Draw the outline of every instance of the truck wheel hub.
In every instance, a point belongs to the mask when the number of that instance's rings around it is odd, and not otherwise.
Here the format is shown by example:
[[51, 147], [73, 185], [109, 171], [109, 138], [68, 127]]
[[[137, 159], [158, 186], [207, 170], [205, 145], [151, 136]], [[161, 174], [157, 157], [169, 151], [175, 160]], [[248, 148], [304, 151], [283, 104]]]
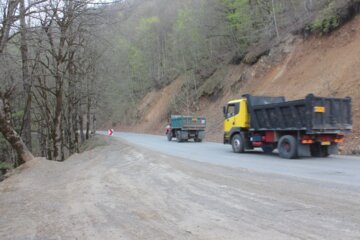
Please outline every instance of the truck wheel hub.
[[290, 148], [290, 144], [288, 142], [284, 142], [286, 143], [283, 143], [283, 149], [287, 152], [289, 152], [291, 147]]

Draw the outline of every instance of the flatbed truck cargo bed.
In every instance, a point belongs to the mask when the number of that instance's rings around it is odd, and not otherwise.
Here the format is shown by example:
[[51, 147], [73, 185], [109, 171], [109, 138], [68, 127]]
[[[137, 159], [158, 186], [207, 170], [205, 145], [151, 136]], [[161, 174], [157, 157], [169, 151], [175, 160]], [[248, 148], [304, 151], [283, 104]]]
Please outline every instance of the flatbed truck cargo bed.
[[202, 142], [205, 136], [206, 120], [204, 117], [185, 116], [181, 115], [171, 115], [169, 122], [169, 126], [166, 133], [167, 137], [167, 139], [171, 142], [172, 138], [176, 138], [178, 142], [182, 142], [187, 141], [190, 139], [194, 139], [195, 142]]

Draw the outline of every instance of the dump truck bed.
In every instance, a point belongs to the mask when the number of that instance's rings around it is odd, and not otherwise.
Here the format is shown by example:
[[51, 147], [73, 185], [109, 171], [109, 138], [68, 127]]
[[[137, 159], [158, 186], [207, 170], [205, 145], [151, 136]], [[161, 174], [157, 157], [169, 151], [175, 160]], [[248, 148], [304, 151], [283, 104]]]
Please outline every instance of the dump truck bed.
[[260, 97], [248, 95], [244, 95], [247, 99], [249, 112], [251, 117], [250, 126], [250, 130], [256, 131], [271, 130], [277, 131], [302, 130], [309, 134], [326, 133], [333, 133], [346, 132], [352, 130], [351, 98], [331, 98], [317, 97], [311, 94], [304, 99], [292, 101], [285, 101], [285, 97]]

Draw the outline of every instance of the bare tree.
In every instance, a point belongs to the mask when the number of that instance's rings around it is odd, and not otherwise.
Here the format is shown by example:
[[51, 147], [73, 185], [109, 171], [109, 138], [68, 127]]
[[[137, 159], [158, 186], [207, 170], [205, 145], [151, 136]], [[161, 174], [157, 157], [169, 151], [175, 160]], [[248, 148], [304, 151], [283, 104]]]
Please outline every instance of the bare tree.
[[[10, 98], [13, 93], [15, 89], [15, 86], [12, 86], [6, 89], [0, 89], [0, 131], [15, 150], [18, 156], [21, 161], [28, 161], [33, 159], [33, 155], [26, 146], [17, 132], [16, 132], [11, 120], [11, 113]], [[12, 28], [19, 17], [17, 13], [19, 6], [20, 0], [10, 0], [5, 2], [2, 6], [2, 21], [0, 25], [0, 56], [2, 57], [5, 49], [9, 42], [16, 33], [17, 32], [12, 32]]]
[[27, 147], [28, 147], [31, 152], [32, 148], [31, 125], [31, 111], [32, 95], [31, 90], [32, 82], [31, 77], [29, 71], [29, 55], [27, 39], [26, 13], [25, 0], [20, 0], [20, 41], [20, 48], [22, 63], [22, 69], [23, 87], [25, 96], [24, 99], [25, 102], [24, 107], [23, 124], [22, 122], [21, 134]]
[[11, 113], [10, 98], [14, 91], [16, 87], [12, 87], [4, 91], [0, 91], [0, 131], [15, 150], [18, 156], [21, 161], [29, 161], [34, 158], [32, 154], [28, 149], [17, 132], [15, 130], [12, 124], [11, 117]]

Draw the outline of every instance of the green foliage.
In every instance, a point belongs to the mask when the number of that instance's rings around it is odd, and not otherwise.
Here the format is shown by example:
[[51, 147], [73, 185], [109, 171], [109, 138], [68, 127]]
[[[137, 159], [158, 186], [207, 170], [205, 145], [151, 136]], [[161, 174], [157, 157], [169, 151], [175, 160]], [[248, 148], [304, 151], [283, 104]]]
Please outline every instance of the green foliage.
[[4, 146], [2, 145], [7, 144], [7, 142], [5, 138], [4, 138], [2, 134], [0, 134], [0, 146]]
[[228, 9], [227, 13], [226, 18], [232, 27], [236, 30], [242, 32], [248, 30], [251, 26], [251, 21], [249, 1], [247, 0], [222, 0]]
[[12, 113], [12, 117], [15, 119], [22, 119], [24, 114], [24, 111], [23, 110], [19, 110], [17, 111]]
[[179, 10], [174, 28], [173, 41], [174, 39], [174, 49], [176, 52], [177, 57], [179, 57], [177, 66], [181, 68], [179, 69], [185, 72], [189, 65], [195, 67], [199, 65], [200, 61], [204, 59], [207, 54], [206, 43], [207, 41], [204, 35], [202, 35], [200, 21], [200, 20], [196, 17], [200, 15], [199, 12], [194, 12], [194, 10], [186, 9], [182, 9], [184, 10]]
[[[193, 70], [193, 74], [187, 74], [187, 79], [193, 82], [195, 92], [199, 84], [201, 84], [201, 77], [199, 73], [205, 70], [216, 68], [216, 53], [219, 52], [218, 46], [225, 43], [219, 41], [211, 36], [211, 31], [205, 27], [214, 28], [212, 21], [207, 3], [202, 1], [196, 8], [185, 8], [178, 11], [171, 36], [172, 38], [172, 50], [178, 72], [183, 74], [189, 70]], [[220, 31], [226, 31], [229, 29], [225, 28]]]
[[326, 33], [330, 32], [339, 26], [340, 22], [339, 20], [339, 16], [337, 15], [335, 6], [335, 2], [330, 2], [327, 7], [322, 10], [319, 14], [317, 18], [311, 23], [309, 27], [312, 32], [319, 32]]
[[148, 33], [153, 27], [155, 25], [159, 23], [160, 23], [160, 21], [159, 17], [155, 16], [151, 16], [153, 17], [143, 18], [141, 19], [139, 24], [138, 31], [140, 32], [144, 32]]
[[143, 70], [143, 67], [145, 63], [143, 52], [138, 48], [134, 46], [132, 46], [129, 50], [129, 54], [128, 58], [132, 76], [134, 78], [138, 78], [141, 74]]
[[9, 170], [14, 168], [13, 164], [5, 162], [0, 162], [0, 169]]

